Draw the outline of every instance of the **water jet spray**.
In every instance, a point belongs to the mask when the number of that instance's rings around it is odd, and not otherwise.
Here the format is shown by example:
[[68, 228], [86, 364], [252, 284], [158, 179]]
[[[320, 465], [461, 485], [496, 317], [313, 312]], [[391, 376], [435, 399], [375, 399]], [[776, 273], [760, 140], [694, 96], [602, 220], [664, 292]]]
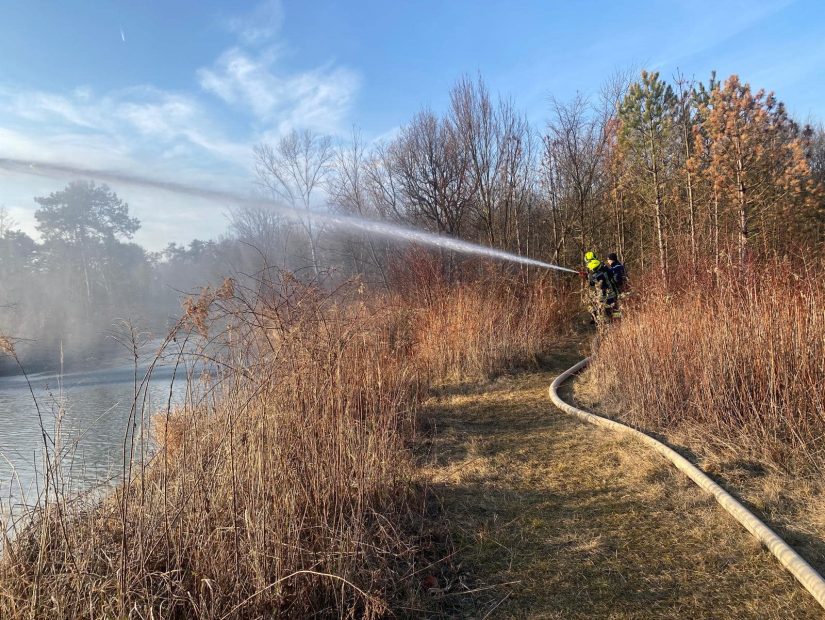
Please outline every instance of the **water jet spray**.
[[577, 274], [576, 270], [491, 248], [475, 243], [372, 219], [315, 210], [292, 207], [258, 198], [249, 198], [231, 192], [199, 188], [176, 182], [158, 180], [122, 172], [88, 169], [63, 164], [31, 161], [9, 158], [0, 158], [0, 169], [33, 175], [52, 177], [79, 176], [182, 194], [218, 202], [230, 202], [242, 206], [272, 209], [290, 218], [301, 221], [307, 218], [332, 225], [339, 228], [360, 231], [373, 235], [442, 248], [465, 254], [477, 255], [521, 264]]

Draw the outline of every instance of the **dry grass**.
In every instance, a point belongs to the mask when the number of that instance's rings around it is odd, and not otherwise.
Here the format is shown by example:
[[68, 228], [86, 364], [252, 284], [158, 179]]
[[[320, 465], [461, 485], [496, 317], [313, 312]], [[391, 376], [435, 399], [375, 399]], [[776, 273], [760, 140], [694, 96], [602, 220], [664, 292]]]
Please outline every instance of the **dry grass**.
[[[188, 398], [183, 405], [160, 412], [136, 434], [123, 440], [126, 454], [150, 452], [149, 428], [158, 453], [123, 470], [119, 486], [102, 499], [61, 496], [56, 480], [42, 497], [41, 503], [20, 521], [15, 538], [6, 541], [0, 568], [0, 616], [4, 618], [138, 618], [377, 617], [414, 612], [426, 587], [419, 580], [419, 563], [434, 559], [422, 546], [420, 493], [412, 479], [412, 463], [407, 444], [414, 435], [416, 407], [430, 380], [487, 373], [514, 363], [528, 363], [548, 341], [550, 314], [541, 323], [517, 322], [503, 331], [484, 313], [466, 312], [471, 299], [501, 313], [527, 314], [524, 309], [550, 293], [547, 285], [497, 303], [487, 291], [488, 281], [454, 287], [438, 285], [438, 303], [414, 305], [415, 298], [374, 299], [355, 282], [328, 294], [282, 274], [247, 288], [231, 283], [189, 301], [176, 341], [202, 342], [200, 357], [213, 367], [212, 375], [189, 374]], [[463, 322], [465, 327], [443, 342], [454, 352], [449, 364], [437, 364], [431, 330]], [[136, 401], [132, 420], [148, 417]], [[50, 471], [61, 470], [52, 454]]]
[[414, 349], [411, 353], [428, 371], [435, 383], [488, 379], [517, 368], [537, 368], [543, 355], [555, 346], [559, 338], [570, 331], [571, 320], [577, 309], [578, 299], [570, 278], [546, 271], [531, 276], [528, 283], [523, 272], [502, 271], [498, 269], [468, 264], [461, 267], [466, 280], [451, 281], [445, 277], [443, 264], [428, 255], [411, 252], [402, 265], [393, 269], [394, 285], [402, 304], [411, 310], [410, 326], [414, 333]]
[[487, 379], [520, 366], [535, 366], [540, 355], [550, 349], [568, 328], [571, 303], [569, 298], [547, 283], [540, 282], [526, 290], [514, 289], [510, 283], [502, 279], [485, 286], [463, 285], [454, 288], [449, 294], [439, 295], [421, 309], [415, 330], [418, 335], [416, 356], [441, 380]]
[[594, 398], [622, 413], [624, 419], [650, 430], [690, 434], [696, 438], [696, 445], [727, 459], [754, 459], [786, 471], [822, 473], [825, 463], [825, 288], [813, 272], [794, 277], [785, 264], [765, 264], [750, 273], [733, 272], [721, 275], [716, 283], [701, 283], [670, 295], [653, 295], [604, 337], [585, 378]]
[[713, 499], [642, 446], [581, 423], [555, 411], [548, 402], [546, 389], [555, 374], [581, 358], [574, 353], [558, 357], [553, 373], [509, 376], [477, 390], [447, 391], [427, 404], [432, 428], [424, 448], [422, 474], [440, 496], [457, 552], [435, 577], [442, 592], [434, 602], [432, 616], [479, 618], [797, 618], [820, 617], [818, 605], [746, 531], [720, 511]]
[[752, 273], [731, 272], [667, 296], [653, 294], [604, 334], [590, 368], [576, 384], [577, 399], [647, 431], [661, 433], [671, 444], [678, 445], [731, 492], [738, 496], [818, 569], [825, 572], [825, 529], [822, 474], [825, 467], [825, 290], [813, 272], [796, 275], [783, 263], [765, 263]]
[[[390, 349], [381, 329], [380, 309], [370, 309], [359, 303], [356, 291], [340, 291], [333, 297], [285, 278], [257, 291], [223, 289], [191, 303], [186, 320], [212, 342], [209, 355], [215, 362], [216, 374], [190, 387], [194, 395], [180, 410], [158, 415], [152, 423], [162, 443], [157, 457], [102, 502], [81, 507], [67, 502], [47, 503], [34, 517], [34, 522], [9, 543], [0, 568], [0, 616], [44, 618], [202, 618], [331, 615], [346, 617], [382, 616], [405, 588], [399, 583], [412, 565], [414, 544], [404, 526], [410, 502], [409, 463], [403, 445], [420, 391], [414, 375]], [[219, 326], [221, 333], [208, 335], [207, 328]]]

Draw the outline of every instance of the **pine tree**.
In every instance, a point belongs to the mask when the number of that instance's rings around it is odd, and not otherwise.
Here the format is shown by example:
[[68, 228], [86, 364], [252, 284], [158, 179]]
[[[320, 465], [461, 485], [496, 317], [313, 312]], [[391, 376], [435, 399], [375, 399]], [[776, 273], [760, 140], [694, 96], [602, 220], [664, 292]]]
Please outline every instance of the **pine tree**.
[[694, 154], [694, 127], [697, 121], [696, 92], [693, 84], [680, 76], [676, 80], [678, 95], [676, 102], [676, 116], [678, 131], [680, 165], [685, 181], [685, 197], [688, 209], [688, 221], [690, 240], [691, 264], [695, 270], [697, 261], [698, 247], [698, 239], [695, 194], [695, 174], [690, 163]]
[[[775, 249], [785, 236], [778, 225], [782, 218], [797, 217], [796, 209], [805, 210], [809, 205], [808, 195], [811, 178], [798, 128], [788, 117], [783, 105], [777, 101], [773, 95], [761, 90], [754, 94], [748, 84], [742, 84], [735, 75], [710, 94], [709, 111], [703, 123], [709, 146], [708, 171], [721, 200], [732, 207], [736, 215], [739, 262], [745, 264], [751, 239], [757, 232], [761, 232], [764, 250]], [[759, 230], [755, 226], [756, 222], [760, 222]]]
[[665, 229], [666, 208], [665, 199], [670, 153], [670, 143], [672, 139], [675, 98], [671, 87], [659, 79], [659, 73], [642, 71], [640, 82], [632, 84], [620, 107], [619, 114], [620, 125], [619, 136], [619, 145], [634, 181], [638, 185], [643, 203], [651, 209], [653, 215], [658, 254], [659, 268], [663, 282], [667, 281], [667, 243]]

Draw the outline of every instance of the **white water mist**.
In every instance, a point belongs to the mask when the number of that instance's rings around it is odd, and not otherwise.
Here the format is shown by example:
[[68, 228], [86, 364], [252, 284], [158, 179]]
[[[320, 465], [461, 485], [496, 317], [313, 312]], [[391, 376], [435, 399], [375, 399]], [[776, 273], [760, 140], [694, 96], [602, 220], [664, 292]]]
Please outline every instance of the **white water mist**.
[[259, 199], [245, 197], [229, 192], [204, 189], [173, 182], [164, 181], [113, 171], [95, 170], [54, 163], [47, 163], [0, 157], [0, 168], [21, 173], [53, 177], [78, 176], [148, 188], [164, 190], [180, 194], [221, 202], [231, 202], [238, 205], [272, 209], [286, 216], [299, 221], [307, 218], [343, 229], [362, 231], [372, 235], [402, 240], [446, 249], [465, 254], [477, 255], [532, 266], [572, 273], [577, 271], [564, 267], [458, 239], [371, 219], [322, 211], [301, 209]]

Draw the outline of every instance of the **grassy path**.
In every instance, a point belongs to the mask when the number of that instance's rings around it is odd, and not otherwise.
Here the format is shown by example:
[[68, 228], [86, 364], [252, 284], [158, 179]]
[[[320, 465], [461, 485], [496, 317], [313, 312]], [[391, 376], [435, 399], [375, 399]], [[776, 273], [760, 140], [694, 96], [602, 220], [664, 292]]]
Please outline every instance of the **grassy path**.
[[483, 387], [451, 390], [433, 398], [428, 407], [430, 426], [423, 448], [422, 475], [439, 497], [457, 553], [452, 559], [453, 569], [441, 576], [439, 586], [449, 586], [435, 603], [443, 616], [477, 618], [818, 618], [824, 615], [812, 599], [750, 535], [718, 508], [713, 499], [654, 454], [630, 441], [578, 422], [552, 408], [546, 390], [556, 373], [576, 362], [576, 356], [567, 356], [550, 372], [507, 377]]

